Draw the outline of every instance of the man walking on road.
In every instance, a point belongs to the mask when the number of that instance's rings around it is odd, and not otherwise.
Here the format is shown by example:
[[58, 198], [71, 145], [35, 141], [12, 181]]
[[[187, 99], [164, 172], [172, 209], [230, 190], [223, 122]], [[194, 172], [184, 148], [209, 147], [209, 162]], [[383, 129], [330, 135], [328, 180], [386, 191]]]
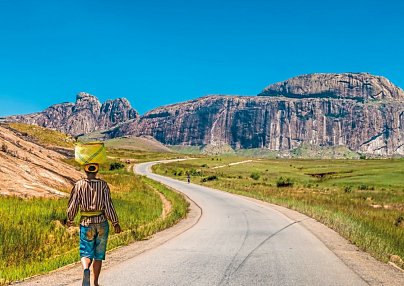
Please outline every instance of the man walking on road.
[[99, 164], [86, 164], [84, 167], [87, 177], [88, 178], [77, 181], [71, 193], [67, 211], [68, 226], [72, 225], [74, 219], [78, 212], [79, 208], [81, 213], [80, 224], [80, 252], [81, 262], [84, 270], [83, 277], [83, 286], [90, 286], [90, 266], [93, 265], [94, 277], [94, 286], [99, 286], [98, 281], [102, 265], [102, 260], [105, 260], [105, 255], [109, 230], [108, 220], [110, 220], [116, 233], [120, 233], [121, 229], [116, 212], [113, 206], [108, 185], [105, 181], [96, 178], [99, 168]]

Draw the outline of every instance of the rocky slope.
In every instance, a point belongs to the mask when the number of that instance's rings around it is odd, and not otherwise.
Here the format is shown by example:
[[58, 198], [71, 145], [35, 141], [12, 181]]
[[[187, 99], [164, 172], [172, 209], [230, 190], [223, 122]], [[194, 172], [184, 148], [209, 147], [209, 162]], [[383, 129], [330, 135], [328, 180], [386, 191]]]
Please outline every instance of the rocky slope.
[[166, 145], [214, 145], [227, 144], [235, 148], [267, 148], [271, 150], [286, 150], [295, 148], [304, 142], [319, 146], [345, 146], [352, 150], [368, 154], [388, 156], [396, 154], [404, 155], [404, 92], [384, 78], [364, 73], [348, 73], [344, 74], [315, 74], [296, 77], [284, 82], [268, 86], [259, 96], [250, 97], [232, 96], [210, 96], [178, 104], [158, 108], [137, 119], [126, 123], [109, 131], [108, 136], [113, 137], [128, 135], [150, 135]]
[[9, 129], [4, 126], [0, 126], [0, 195], [13, 195], [27, 197], [37, 196], [44, 197], [63, 196], [66, 194], [59, 192], [70, 189], [75, 181], [82, 177], [82, 174], [73, 167], [61, 161], [65, 157], [60, 154], [43, 147], [20, 136], [21, 135]]
[[76, 97], [76, 103], [66, 103], [56, 104], [51, 106], [42, 112], [25, 115], [20, 115], [7, 117], [5, 121], [14, 122], [19, 122], [38, 125], [44, 127], [58, 130], [68, 134], [77, 135], [91, 132], [97, 130], [104, 130], [115, 126], [122, 122], [138, 117], [138, 113], [133, 109], [127, 99], [121, 98], [113, 100], [109, 100], [101, 104], [96, 97], [87, 93], [81, 92]]

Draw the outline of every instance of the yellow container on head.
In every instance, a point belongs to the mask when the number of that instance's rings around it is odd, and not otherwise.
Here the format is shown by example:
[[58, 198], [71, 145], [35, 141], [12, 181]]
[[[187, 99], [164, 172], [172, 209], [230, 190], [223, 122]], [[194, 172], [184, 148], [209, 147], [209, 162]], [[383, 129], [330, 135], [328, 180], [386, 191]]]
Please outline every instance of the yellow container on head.
[[106, 160], [106, 152], [105, 148], [104, 143], [100, 142], [90, 142], [82, 143], [80, 142], [75, 145], [75, 161], [82, 165], [84, 165], [94, 163], [101, 164], [105, 162]]

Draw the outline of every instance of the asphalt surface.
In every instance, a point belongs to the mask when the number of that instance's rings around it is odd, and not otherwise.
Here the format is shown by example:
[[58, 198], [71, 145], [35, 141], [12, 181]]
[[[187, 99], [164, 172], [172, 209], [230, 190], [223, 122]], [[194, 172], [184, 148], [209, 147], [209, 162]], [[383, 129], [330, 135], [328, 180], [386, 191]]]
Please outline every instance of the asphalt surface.
[[202, 215], [198, 223], [190, 229], [162, 245], [112, 267], [101, 273], [100, 283], [104, 286], [141, 285], [307, 285], [368, 285], [319, 240], [301, 225], [299, 221], [293, 221], [274, 209], [234, 195], [204, 187], [168, 178], [151, 173], [149, 169], [152, 163], [136, 165], [136, 172], [161, 182], [185, 194], [202, 208]]

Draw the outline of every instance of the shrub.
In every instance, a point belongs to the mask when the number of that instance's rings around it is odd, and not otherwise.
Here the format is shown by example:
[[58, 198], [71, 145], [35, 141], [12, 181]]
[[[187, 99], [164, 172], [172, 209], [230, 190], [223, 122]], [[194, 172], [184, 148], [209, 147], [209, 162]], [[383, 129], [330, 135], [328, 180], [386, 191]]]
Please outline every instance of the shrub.
[[212, 175], [201, 179], [201, 182], [205, 182], [209, 181], [218, 180], [218, 177], [216, 175]]
[[358, 186], [358, 189], [361, 190], [374, 190], [374, 187], [373, 186], [371, 187], [365, 184], [362, 184]]
[[181, 169], [176, 169], [175, 171], [174, 169], [173, 175], [176, 176], [182, 176], [184, 171]]
[[259, 180], [260, 176], [261, 175], [257, 172], [253, 172], [252, 174], [251, 172], [250, 178], [254, 179], [255, 180]]
[[109, 169], [110, 171], [117, 170], [124, 168], [125, 165], [123, 163], [117, 162], [113, 162], [115, 163], [111, 163]]
[[198, 176], [202, 176], [203, 174], [201, 170], [199, 169], [195, 169], [193, 168], [187, 171], [186, 172], [187, 175]]
[[279, 177], [276, 182], [277, 187], [292, 187], [294, 184], [293, 180], [291, 178], [287, 178]]
[[366, 184], [362, 184], [358, 186], [358, 189], [361, 190], [368, 190], [368, 186]]
[[402, 225], [404, 225], [404, 216], [402, 215], [400, 215], [396, 220], [394, 224], [394, 225], [398, 227]]
[[351, 193], [352, 191], [352, 187], [350, 186], [345, 186], [344, 188], [344, 192], [347, 193]]

